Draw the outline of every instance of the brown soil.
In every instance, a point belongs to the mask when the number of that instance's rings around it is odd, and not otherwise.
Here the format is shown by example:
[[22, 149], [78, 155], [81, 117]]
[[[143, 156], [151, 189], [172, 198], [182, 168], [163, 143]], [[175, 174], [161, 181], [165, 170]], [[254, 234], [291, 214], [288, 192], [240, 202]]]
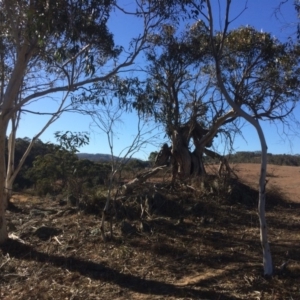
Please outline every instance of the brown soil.
[[[85, 207], [85, 211], [67, 207], [64, 202], [54, 199], [44, 199], [15, 195], [15, 207], [7, 212], [7, 217], [11, 234], [8, 242], [0, 248], [0, 299], [156, 299], [300, 299], [300, 235], [299, 231], [300, 203], [296, 203], [300, 198], [300, 168], [269, 166], [268, 173], [267, 219], [269, 227], [269, 236], [275, 271], [275, 275], [271, 278], [263, 277], [262, 252], [259, 240], [259, 225], [257, 213], [257, 192], [248, 186], [257, 186], [259, 165], [242, 164], [234, 167], [236, 172], [244, 183], [233, 181], [225, 185], [222, 181], [214, 181], [204, 185], [196, 181], [191, 184], [197, 191], [193, 190], [189, 187], [177, 186], [174, 191], [164, 184], [145, 183], [143, 190], [126, 197], [120, 197], [114, 204], [113, 238], [105, 243], [100, 238], [100, 212], [103, 202]], [[141, 220], [141, 204], [147, 210]], [[286, 195], [295, 202], [287, 201]]]
[[[281, 190], [284, 194], [286, 198], [294, 202], [300, 203], [300, 167], [286, 166], [269, 165], [267, 169], [267, 181], [268, 179], [267, 187]], [[241, 164], [237, 166], [238, 173], [242, 181], [248, 184], [254, 188], [258, 187], [258, 181], [260, 169], [260, 166], [253, 164], [249, 166], [248, 164]]]

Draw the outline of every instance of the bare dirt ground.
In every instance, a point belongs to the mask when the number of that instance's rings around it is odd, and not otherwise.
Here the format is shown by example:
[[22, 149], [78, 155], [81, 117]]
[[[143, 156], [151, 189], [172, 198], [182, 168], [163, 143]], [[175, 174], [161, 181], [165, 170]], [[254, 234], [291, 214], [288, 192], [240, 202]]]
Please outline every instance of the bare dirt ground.
[[[271, 278], [262, 277], [262, 252], [259, 240], [259, 225], [257, 213], [257, 191], [250, 188], [257, 187], [259, 165], [241, 164], [234, 167], [242, 182], [233, 181], [227, 186], [220, 181], [207, 184], [205, 190], [200, 182], [190, 184], [196, 188], [202, 187], [201, 191], [195, 191], [188, 187], [178, 186], [173, 190], [166, 184], [145, 184], [144, 189], [126, 197], [120, 197], [114, 205], [113, 238], [105, 243], [100, 239], [100, 209], [105, 203], [97, 203], [83, 211], [69, 208], [57, 199], [42, 199], [35, 197], [15, 195], [15, 208], [7, 212], [10, 234], [10, 239], [5, 245], [0, 247], [0, 299], [164, 299], [300, 299], [300, 168], [269, 166], [268, 173], [267, 219], [269, 227], [269, 236], [275, 271], [275, 275]], [[141, 205], [147, 211], [141, 219]]]

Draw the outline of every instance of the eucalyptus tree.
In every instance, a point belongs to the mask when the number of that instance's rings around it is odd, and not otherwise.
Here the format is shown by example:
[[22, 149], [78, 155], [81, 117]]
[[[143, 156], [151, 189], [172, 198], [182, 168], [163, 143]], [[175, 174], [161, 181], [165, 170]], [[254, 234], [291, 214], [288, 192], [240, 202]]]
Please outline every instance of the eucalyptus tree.
[[[201, 158], [201, 147], [208, 145], [221, 126], [235, 120], [243, 119], [253, 125], [257, 132], [261, 143], [262, 152], [261, 173], [259, 179], [259, 215], [261, 242], [263, 249], [263, 258], [264, 272], [267, 276], [273, 273], [272, 259], [267, 236], [267, 228], [265, 216], [265, 184], [267, 161], [266, 162], [267, 147], [264, 134], [260, 123], [264, 121], [289, 126], [297, 121], [293, 113], [294, 109], [298, 105], [300, 80], [299, 57], [299, 46], [291, 41], [283, 42], [278, 40], [270, 33], [261, 32], [250, 26], [243, 26], [231, 30], [232, 23], [236, 20], [236, 16], [230, 19], [231, 8], [233, 4], [233, 0], [227, 0], [214, 7], [215, 2], [207, 0], [197, 1], [185, 1], [183, 11], [190, 20], [194, 18], [195, 22], [190, 28], [189, 32], [184, 34], [184, 37], [192, 36], [192, 40], [188, 47], [175, 45], [177, 55], [183, 49], [184, 56], [192, 52], [195, 61], [192, 65], [182, 65], [187, 62], [182, 55], [175, 65], [180, 72], [176, 73], [169, 59], [161, 60], [172, 53], [173, 42], [169, 43], [168, 47], [163, 47], [151, 57], [153, 66], [159, 65], [158, 71], [154, 73], [145, 94], [151, 94], [155, 103], [164, 103], [170, 110], [170, 114], [161, 108], [161, 113], [167, 122], [169, 116], [174, 120], [179, 120], [176, 115], [184, 116], [181, 103], [182, 96], [178, 97], [179, 87], [183, 88], [187, 81], [186, 75], [191, 70], [198, 70], [201, 80], [197, 81], [198, 92], [202, 89], [208, 93], [209, 103], [205, 103], [206, 95], [196, 96], [197, 104], [204, 103], [204, 110], [202, 115], [197, 115], [199, 124], [208, 130], [207, 114], [206, 111], [213, 107], [217, 126], [213, 126], [214, 130], [209, 130], [193, 140], [196, 151], [198, 147]], [[177, 143], [184, 141], [186, 146], [192, 134], [191, 126], [187, 133], [187, 139], [179, 139]], [[179, 164], [188, 160], [188, 150], [186, 155], [181, 155], [177, 160]], [[173, 27], [168, 27], [167, 31], [169, 39], [173, 39], [174, 34]], [[172, 138], [178, 134], [174, 134], [180, 126], [174, 130], [174, 124], [169, 134]], [[154, 36], [152, 42], [157, 44], [161, 42], [161, 37]], [[182, 169], [190, 170], [190, 165], [183, 163]], [[185, 99], [192, 99], [191, 94], [185, 93]], [[180, 77], [179, 82], [174, 80], [175, 76]], [[219, 20], [225, 20], [221, 25]], [[185, 124], [181, 119], [179, 124]], [[177, 146], [175, 141], [174, 153]], [[177, 1], [179, 5], [183, 1]], [[163, 37], [164, 32], [159, 33]], [[219, 15], [223, 12], [224, 16]]]
[[[69, 94], [75, 94], [81, 87], [86, 87], [95, 82], [106, 80], [121, 70], [131, 65], [141, 50], [143, 50], [148, 36], [166, 14], [162, 9], [160, 1], [136, 1], [132, 12], [128, 12], [115, 1], [87, 0], [72, 1], [64, 0], [51, 1], [33, 0], [2, 0], [0, 4], [0, 111], [0, 243], [4, 242], [8, 236], [5, 217], [5, 191], [6, 168], [4, 155], [6, 146], [6, 138], [9, 122], [13, 124], [19, 112], [25, 110], [25, 106], [34, 101], [38, 101], [46, 107], [51, 96], [58, 95], [56, 99], [63, 104]], [[107, 26], [113, 9], [119, 12], [140, 20], [141, 28], [140, 33], [132, 39], [129, 45], [129, 49], [114, 44], [113, 34]], [[54, 115], [60, 116], [60, 109]], [[12, 143], [10, 149], [14, 148]], [[9, 159], [11, 164], [13, 159]]]
[[203, 162], [203, 153], [223, 158], [207, 148], [212, 146], [213, 138], [218, 134], [227, 134], [234, 129], [236, 124], [235, 116], [214, 85], [214, 79], [208, 66], [212, 64], [212, 58], [209, 51], [209, 37], [205, 29], [198, 26], [190, 26], [182, 33], [178, 33], [173, 25], [164, 25], [161, 32], [150, 39], [151, 46], [147, 51], [148, 66], [146, 70], [148, 78], [144, 90], [138, 97], [141, 109], [150, 103], [150, 112], [159, 123], [163, 124], [166, 133], [172, 144], [170, 148], [164, 145], [157, 157], [156, 165], [165, 165], [168, 159], [172, 155], [173, 183], [177, 173], [181, 179], [206, 174]]
[[287, 122], [288, 117], [293, 120], [293, 111], [298, 103], [299, 95], [300, 72], [299, 65], [299, 48], [291, 42], [285, 43], [280, 42], [270, 33], [260, 32], [249, 26], [231, 30], [232, 21], [230, 16], [232, 1], [227, 0], [222, 8], [225, 14], [221, 32], [215, 30], [216, 23], [219, 18], [212, 5], [212, 1], [206, 0], [204, 1], [190, 1], [194, 14], [202, 17], [195, 25], [205, 29], [209, 37], [209, 42], [212, 59], [211, 67], [214, 73], [214, 84], [237, 116], [241, 117], [254, 126], [260, 139], [262, 156], [261, 167], [261, 172], [259, 180], [259, 214], [261, 242], [263, 250], [263, 262], [265, 275], [271, 275], [273, 271], [271, 254], [267, 236], [267, 227], [265, 215], [266, 171], [267, 163], [266, 159], [267, 147], [265, 137], [260, 122], [266, 120], [272, 122]]

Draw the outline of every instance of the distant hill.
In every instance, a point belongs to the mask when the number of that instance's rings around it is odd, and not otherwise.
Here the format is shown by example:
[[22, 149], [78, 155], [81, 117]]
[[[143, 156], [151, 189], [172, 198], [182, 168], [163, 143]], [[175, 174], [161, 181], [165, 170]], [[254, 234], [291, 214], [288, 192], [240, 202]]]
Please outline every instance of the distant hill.
[[[259, 151], [239, 151], [233, 154], [227, 155], [226, 156], [226, 157], [230, 163], [260, 163], [261, 159], [261, 152]], [[268, 153], [267, 156], [267, 163], [270, 164], [278, 165], [293, 166], [300, 166], [300, 155], [298, 154], [293, 155], [289, 154], [276, 154]], [[207, 162], [212, 162], [215, 161], [208, 157], [204, 157]]]
[[[98, 154], [82, 153], [77, 153], [78, 158], [81, 159], [87, 159], [95, 162], [99, 162], [99, 161], [103, 162], [107, 162], [111, 160], [111, 155], [107, 154], [102, 154], [96, 153]], [[114, 158], [117, 159], [117, 157]]]
[[[81, 159], [86, 159], [90, 160], [94, 162], [110, 162], [111, 160], [111, 155], [109, 154], [102, 154], [98, 153], [94, 154], [86, 153], [77, 153], [78, 158]], [[135, 158], [130, 158], [129, 161], [139, 161], [144, 162], [143, 160]], [[114, 156], [114, 157], [116, 160], [119, 159], [118, 157]]]
[[[233, 154], [226, 155], [226, 157], [230, 163], [260, 163], [261, 157], [260, 151], [240, 151]], [[298, 154], [293, 155], [289, 154], [277, 154], [267, 153], [267, 163], [277, 165], [296, 166], [300, 166], [300, 155]], [[78, 153], [78, 159], [88, 159], [95, 162], [109, 162], [111, 159], [111, 155], [107, 154], [100, 154]], [[204, 157], [204, 161], [208, 163], [216, 161], [212, 159], [208, 156]], [[131, 161], [147, 162], [139, 159], [132, 158]], [[114, 158], [117, 159], [117, 157]]]

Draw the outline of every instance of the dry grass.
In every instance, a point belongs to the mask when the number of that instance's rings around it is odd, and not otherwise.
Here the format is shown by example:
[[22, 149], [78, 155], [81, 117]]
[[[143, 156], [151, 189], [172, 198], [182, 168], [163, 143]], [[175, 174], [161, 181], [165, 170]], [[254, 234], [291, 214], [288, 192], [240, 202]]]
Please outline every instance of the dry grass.
[[[7, 213], [10, 230], [20, 240], [10, 239], [7, 244], [0, 248], [0, 298], [9, 300], [22, 299], [201, 299], [300, 299], [300, 235], [299, 231], [300, 205], [297, 201], [300, 194], [299, 187], [292, 192], [288, 190], [289, 185], [296, 184], [296, 174], [299, 182], [299, 168], [279, 167], [269, 167], [269, 181], [268, 185], [272, 192], [268, 195], [267, 216], [272, 254], [276, 271], [272, 278], [263, 278], [262, 273], [262, 254], [259, 237], [257, 210], [257, 192], [250, 187], [256, 185], [259, 166], [242, 164], [235, 167], [243, 183], [232, 182], [227, 190], [202, 190], [196, 192], [187, 187], [178, 187], [171, 191], [165, 183], [160, 185], [146, 184], [143, 190], [124, 199], [120, 198], [116, 203], [116, 213], [114, 221], [114, 238], [106, 243], [101, 242], [99, 229], [100, 217], [96, 214], [88, 214], [60, 206], [58, 201], [46, 199], [15, 200], [16, 209]], [[140, 219], [141, 207], [148, 202], [144, 220]], [[290, 202], [282, 197], [288, 193], [290, 199], [296, 202]]]
[[[300, 203], [300, 167], [271, 165], [268, 165], [267, 170], [267, 188], [272, 189], [277, 189], [283, 192], [285, 198], [291, 201]], [[242, 182], [256, 189], [258, 186], [258, 181], [260, 169], [260, 164], [239, 164], [234, 166], [233, 166]]]

